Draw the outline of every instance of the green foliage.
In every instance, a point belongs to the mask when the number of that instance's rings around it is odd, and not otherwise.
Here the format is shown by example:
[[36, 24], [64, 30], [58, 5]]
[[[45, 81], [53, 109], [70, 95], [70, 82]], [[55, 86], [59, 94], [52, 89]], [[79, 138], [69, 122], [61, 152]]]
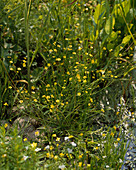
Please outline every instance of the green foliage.
[[[134, 45], [136, 45], [135, 36], [135, 19], [136, 15], [135, 4], [134, 0], [112, 1], [105, 0], [101, 1], [74, 1], [69, 4], [68, 0], [60, 1], [56, 0], [50, 1], [33, 0], [28, 1], [14, 0], [2, 0], [0, 3], [0, 94], [0, 108], [1, 118], [13, 119], [19, 115], [12, 114], [13, 106], [21, 107], [22, 106], [27, 109], [17, 111], [23, 115], [30, 115], [41, 122], [42, 125], [52, 127], [57, 134], [76, 131], [76, 132], [94, 130], [100, 129], [106, 125], [112, 127], [122, 121], [122, 113], [118, 115], [118, 105], [123, 97], [127, 106], [135, 111], [135, 105], [134, 86], [130, 83], [133, 81], [132, 70], [135, 68], [133, 58]], [[117, 151], [112, 144], [110, 145], [104, 144], [104, 151], [102, 148], [98, 155], [96, 152], [90, 156], [93, 166], [105, 168], [106, 164], [110, 162], [112, 168], [118, 169], [122, 164], [117, 164], [118, 159], [123, 159], [124, 153], [117, 155]], [[106, 140], [112, 143], [114, 139], [110, 137], [109, 133], [106, 129]], [[96, 143], [104, 141], [102, 137], [95, 135]], [[105, 165], [103, 162], [102, 155], [108, 154]], [[109, 152], [113, 147], [115, 151], [112, 158]], [[46, 160], [52, 165], [52, 160]], [[84, 163], [87, 155], [86, 154], [82, 163]], [[114, 157], [118, 158], [114, 162]], [[124, 145], [122, 142], [122, 151]]]
[[18, 131], [16, 127], [15, 127], [12, 129], [7, 131], [6, 128], [9, 128], [7, 123], [5, 125], [0, 127], [0, 140], [1, 144], [0, 149], [0, 169], [37, 169], [38, 165], [38, 155], [35, 150], [36, 149], [36, 145], [35, 147], [33, 142], [33, 145], [26, 141], [24, 142], [22, 141], [22, 137], [18, 135]]

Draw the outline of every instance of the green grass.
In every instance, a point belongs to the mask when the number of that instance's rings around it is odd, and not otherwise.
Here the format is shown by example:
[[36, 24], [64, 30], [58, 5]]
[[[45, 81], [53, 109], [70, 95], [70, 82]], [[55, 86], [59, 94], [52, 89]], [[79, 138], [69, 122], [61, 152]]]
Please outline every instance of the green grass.
[[[135, 41], [135, 5], [134, 1], [122, 1], [108, 2], [107, 0], [101, 1], [78, 1], [71, 3], [67, 1], [55, 1], [44, 2], [40, 0], [32, 1], [2, 0], [0, 8], [0, 78], [0, 113], [1, 120], [5, 120], [11, 124], [13, 131], [8, 130], [7, 125], [1, 125], [1, 142], [4, 144], [0, 147], [1, 151], [1, 168], [13, 169], [24, 169], [29, 166], [29, 169], [51, 169], [55, 168], [59, 170], [59, 166], [64, 165], [66, 169], [108, 169], [120, 169], [123, 163], [124, 156], [126, 151], [125, 145], [127, 140], [122, 129], [123, 124], [127, 118], [130, 120], [135, 120], [135, 90], [132, 83], [135, 77], [131, 76], [136, 64], [133, 61], [133, 57]], [[43, 142], [38, 142], [34, 139], [31, 141], [23, 141], [23, 136], [19, 137], [17, 128], [13, 126], [14, 119], [26, 116], [33, 118], [39, 122], [40, 136], [37, 138]], [[14, 138], [7, 142], [7, 136]], [[34, 147], [30, 146], [33, 142], [37, 143]], [[14, 146], [14, 142], [18, 143], [18, 147]], [[131, 113], [131, 117], [124, 117]], [[24, 148], [29, 147], [29, 151]], [[44, 137], [42, 135], [43, 131]]]

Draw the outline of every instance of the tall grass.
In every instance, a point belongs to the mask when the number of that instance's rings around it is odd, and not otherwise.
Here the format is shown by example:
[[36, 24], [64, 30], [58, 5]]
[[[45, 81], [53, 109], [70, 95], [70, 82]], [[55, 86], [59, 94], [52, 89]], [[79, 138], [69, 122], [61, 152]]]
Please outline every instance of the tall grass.
[[[15, 41], [12, 31], [13, 28], [8, 24], [3, 26], [2, 37], [8, 46], [5, 50], [7, 54], [2, 54], [2, 62], [6, 68], [8, 74], [2, 73], [2, 80], [5, 76], [4, 84], [1, 80], [3, 90], [1, 94], [2, 98], [2, 112], [5, 114], [12, 105], [16, 106], [17, 115], [11, 115], [15, 117], [19, 115], [33, 117], [39, 121], [41, 126], [39, 129], [46, 134], [40, 137], [47, 145], [40, 148], [46, 152], [46, 156], [40, 157], [45, 159], [45, 168], [58, 168], [60, 163], [71, 169], [74, 168], [80, 169], [84, 168], [91, 169], [98, 167], [95, 169], [104, 168], [114, 168], [119, 169], [123, 163], [122, 161], [126, 151], [125, 146], [126, 140], [121, 128], [124, 116], [129, 113], [128, 106], [131, 111], [132, 118], [133, 117], [132, 102], [134, 106], [134, 89], [131, 85], [131, 70], [134, 68], [132, 59], [133, 53], [133, 42], [135, 45], [135, 32], [133, 32], [135, 25], [131, 25], [135, 17], [131, 15], [131, 9], [134, 9], [127, 0], [122, 2], [96, 1], [74, 1], [68, 5], [68, 1], [51, 1], [47, 2], [37, 1], [31, 1], [24, 0], [24, 4], [20, 7], [24, 10], [24, 14], [20, 13], [13, 9], [13, 10], [7, 18], [9, 22], [15, 21], [15, 32], [21, 37], [19, 41]], [[4, 37], [8, 31], [8, 37], [11, 37], [10, 41]], [[129, 95], [133, 95], [133, 100], [129, 99]], [[4, 131], [6, 125], [0, 129]], [[7, 10], [11, 8], [8, 3]], [[25, 147], [21, 142], [22, 149]], [[21, 4], [17, 4], [16, 9]], [[26, 41], [24, 45], [21, 41]], [[12, 54], [7, 52], [12, 50]], [[131, 21], [127, 20], [130, 16]], [[14, 88], [14, 83], [17, 88]], [[7, 159], [3, 157], [3, 160]]]
[[31, 93], [31, 89], [30, 74], [30, 62], [29, 47], [29, 39], [30, 41], [29, 36], [29, 18], [31, 6], [31, 0], [29, 2], [26, 0], [25, 1], [25, 38], [26, 42], [27, 56], [27, 72], [28, 86], [28, 92]]

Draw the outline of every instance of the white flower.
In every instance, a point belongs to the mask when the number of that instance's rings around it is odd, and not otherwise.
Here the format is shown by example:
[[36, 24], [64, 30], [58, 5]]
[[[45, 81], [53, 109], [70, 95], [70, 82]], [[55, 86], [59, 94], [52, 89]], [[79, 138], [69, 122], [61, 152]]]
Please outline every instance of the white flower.
[[27, 160], [28, 158], [28, 156], [23, 156], [23, 160]]
[[49, 149], [51, 147], [48, 145], [44, 148]]
[[106, 158], [108, 156], [103, 156], [101, 157]]
[[109, 168], [109, 165], [106, 165], [106, 168]]
[[27, 149], [25, 150], [28, 150], [28, 146], [24, 147]]
[[71, 141], [71, 145], [76, 147], [78, 145], [76, 143], [72, 142]]
[[70, 139], [68, 138], [70, 137], [65, 137], [64, 139], [65, 141]]
[[68, 153], [72, 153], [72, 149], [68, 148], [67, 149]]
[[65, 165], [60, 165], [59, 167], [60, 169], [64, 169], [65, 167]]
[[41, 148], [36, 148], [35, 151], [37, 152], [41, 150]]
[[122, 159], [119, 159], [119, 163], [122, 163], [123, 162]]
[[114, 143], [114, 147], [118, 147], [118, 143]]

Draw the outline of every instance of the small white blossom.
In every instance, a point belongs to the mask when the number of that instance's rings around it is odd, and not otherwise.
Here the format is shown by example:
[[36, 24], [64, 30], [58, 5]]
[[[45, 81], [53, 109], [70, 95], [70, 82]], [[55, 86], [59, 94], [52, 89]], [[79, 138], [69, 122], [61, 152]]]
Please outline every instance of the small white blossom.
[[28, 156], [23, 156], [23, 160], [27, 160], [28, 158]]
[[109, 165], [106, 165], [106, 168], [109, 168]]
[[65, 137], [64, 139], [65, 141], [70, 139], [68, 138], [70, 137]]
[[118, 143], [114, 143], [114, 146], [117, 147], [118, 145]]
[[103, 156], [101, 157], [106, 158], [108, 156]]
[[122, 163], [123, 162], [122, 159], [119, 159], [119, 163]]
[[36, 148], [35, 151], [37, 152], [41, 150], [41, 148]]
[[48, 145], [44, 148], [49, 149], [51, 147]]
[[65, 165], [60, 165], [59, 167], [60, 169], [64, 169], [65, 167]]
[[68, 148], [67, 149], [68, 153], [72, 153], [72, 149]]
[[27, 149], [25, 150], [28, 150], [28, 146], [24, 147]]
[[72, 142], [71, 141], [71, 145], [76, 147], [78, 145], [76, 143]]

